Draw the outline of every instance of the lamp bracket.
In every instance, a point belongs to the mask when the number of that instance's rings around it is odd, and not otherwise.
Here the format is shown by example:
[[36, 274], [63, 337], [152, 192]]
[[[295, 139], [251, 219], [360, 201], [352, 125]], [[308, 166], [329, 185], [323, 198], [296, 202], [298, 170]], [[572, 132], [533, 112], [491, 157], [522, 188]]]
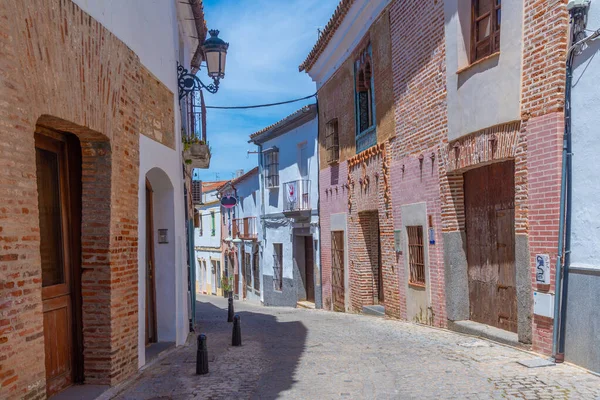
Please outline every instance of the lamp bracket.
[[217, 92], [219, 88], [220, 78], [213, 78], [213, 83], [207, 85], [202, 82], [197, 76], [188, 72], [188, 70], [178, 63], [177, 65], [179, 98], [180, 101], [189, 94], [200, 90], [203, 88], [210, 93], [213, 94]]

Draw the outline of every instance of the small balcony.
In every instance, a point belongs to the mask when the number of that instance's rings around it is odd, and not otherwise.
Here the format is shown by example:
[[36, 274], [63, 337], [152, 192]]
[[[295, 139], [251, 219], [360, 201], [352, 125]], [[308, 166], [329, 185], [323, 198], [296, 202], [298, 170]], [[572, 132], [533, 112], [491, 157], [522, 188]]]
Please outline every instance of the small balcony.
[[205, 169], [209, 168], [211, 156], [210, 148], [206, 140], [206, 134], [205, 130], [206, 126], [205, 114], [202, 111], [202, 101], [199, 96], [189, 95], [181, 102], [182, 110], [182, 127], [183, 156], [185, 164], [192, 168], [196, 168]]
[[233, 219], [232, 224], [232, 234], [233, 238], [238, 238], [245, 240], [256, 240], [257, 238], [256, 217], [244, 217], [246, 218]]
[[286, 216], [295, 218], [302, 217], [310, 217], [311, 212], [310, 195], [310, 180], [306, 179], [301, 180], [291, 181], [283, 184], [283, 212]]

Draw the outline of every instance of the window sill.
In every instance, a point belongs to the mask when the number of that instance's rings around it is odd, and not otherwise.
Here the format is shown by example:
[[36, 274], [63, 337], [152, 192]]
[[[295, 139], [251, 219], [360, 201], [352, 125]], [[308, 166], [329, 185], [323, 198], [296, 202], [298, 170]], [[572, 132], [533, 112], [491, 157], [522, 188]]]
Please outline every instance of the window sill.
[[493, 53], [490, 55], [480, 59], [458, 70], [456, 73], [458, 75], [470, 69], [487, 61], [491, 59], [498, 58], [500, 54], [499, 50], [498, 52]]
[[409, 282], [408, 285], [410, 287], [418, 289], [426, 289], [426, 285], [425, 284]]

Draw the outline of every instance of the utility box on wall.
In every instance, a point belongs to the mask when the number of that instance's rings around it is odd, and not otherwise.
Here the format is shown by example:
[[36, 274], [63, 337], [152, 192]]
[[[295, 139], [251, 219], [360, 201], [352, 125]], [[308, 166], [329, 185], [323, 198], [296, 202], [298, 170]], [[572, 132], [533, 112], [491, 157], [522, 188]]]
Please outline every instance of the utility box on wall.
[[538, 292], [534, 292], [534, 314], [541, 316], [552, 318], [554, 317], [553, 312], [554, 314], [554, 295], [546, 293]]

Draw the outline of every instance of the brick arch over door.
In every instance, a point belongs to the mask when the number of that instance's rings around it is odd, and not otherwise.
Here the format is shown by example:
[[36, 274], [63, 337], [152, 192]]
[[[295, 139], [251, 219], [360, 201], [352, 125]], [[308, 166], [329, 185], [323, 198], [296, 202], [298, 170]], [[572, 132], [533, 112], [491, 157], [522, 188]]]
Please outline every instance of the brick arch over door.
[[0, 144], [0, 231], [2, 236], [10, 237], [10, 241], [3, 241], [0, 259], [0, 298], [9, 300], [10, 317], [0, 317], [2, 324], [11, 327], [0, 334], [0, 367], [4, 372], [0, 390], [0, 398], [20, 397], [27, 393], [32, 398], [45, 397], [44, 341], [42, 325], [40, 264], [34, 132], [37, 125], [76, 134], [81, 141], [83, 162], [83, 233], [82, 237], [85, 383], [116, 384], [137, 370], [137, 224], [139, 156], [140, 63], [138, 57], [121, 41], [69, 0], [0, 1], [0, 20], [12, 22], [0, 26]]

